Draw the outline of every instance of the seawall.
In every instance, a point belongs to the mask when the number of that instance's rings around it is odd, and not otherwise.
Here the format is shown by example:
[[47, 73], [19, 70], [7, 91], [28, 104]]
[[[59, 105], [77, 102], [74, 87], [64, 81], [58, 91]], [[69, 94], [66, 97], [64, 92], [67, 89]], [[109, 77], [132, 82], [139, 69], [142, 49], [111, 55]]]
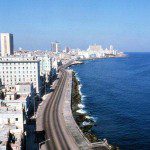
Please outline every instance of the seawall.
[[67, 88], [64, 91], [64, 97], [63, 112], [64, 120], [65, 118], [66, 127], [69, 133], [70, 134], [72, 135], [75, 141], [79, 148], [79, 149], [84, 150], [94, 149], [107, 150], [111, 149], [112, 148], [108, 145], [107, 141], [103, 141], [94, 143], [92, 143], [86, 138], [81, 130], [75, 121], [72, 113], [71, 104], [72, 85], [72, 71], [70, 70], [68, 70], [68, 78], [66, 84], [68, 85], [64, 86]]

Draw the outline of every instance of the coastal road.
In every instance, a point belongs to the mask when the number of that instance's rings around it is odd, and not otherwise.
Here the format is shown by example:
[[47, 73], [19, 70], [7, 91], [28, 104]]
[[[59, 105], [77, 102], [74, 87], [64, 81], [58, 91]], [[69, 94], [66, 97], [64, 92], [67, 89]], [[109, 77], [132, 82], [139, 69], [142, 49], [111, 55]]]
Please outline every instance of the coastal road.
[[[66, 96], [66, 92], [68, 89], [68, 84], [70, 80], [70, 73], [64, 69], [70, 65], [70, 63], [69, 63], [64, 66], [59, 68], [59, 74], [58, 78], [54, 84], [52, 88], [54, 91], [48, 94], [41, 104], [38, 109], [36, 124], [36, 132], [45, 130], [45, 138], [44, 140], [43, 134], [39, 137], [38, 135], [38, 138], [43, 138], [39, 141], [41, 142], [39, 149], [42, 150], [77, 150], [82, 149], [86, 150], [95, 149], [104, 150], [108, 150], [108, 148], [102, 142], [100, 145], [97, 143], [93, 145], [84, 138], [78, 126], [74, 123], [71, 125], [74, 125], [73, 128], [68, 127], [68, 123], [66, 126], [66, 119], [71, 121], [72, 118], [71, 118], [67, 116], [65, 112], [63, 116], [64, 109], [68, 112], [68, 110], [64, 108], [64, 103], [66, 104], [66, 100], [65, 102]], [[43, 141], [47, 140], [46, 141], [46, 142]]]
[[66, 70], [64, 68], [60, 68], [60, 77], [58, 82], [55, 88], [53, 93], [48, 97], [49, 101], [47, 104], [47, 106], [45, 107], [43, 119], [45, 135], [47, 137], [44, 139], [50, 139], [49, 141], [45, 142], [44, 146], [49, 150], [68, 150], [72, 149], [74, 150], [78, 149], [78, 147], [75, 142], [73, 138], [66, 128], [65, 123], [62, 112], [63, 104], [63, 91], [65, 88], [67, 76], [68, 75]]

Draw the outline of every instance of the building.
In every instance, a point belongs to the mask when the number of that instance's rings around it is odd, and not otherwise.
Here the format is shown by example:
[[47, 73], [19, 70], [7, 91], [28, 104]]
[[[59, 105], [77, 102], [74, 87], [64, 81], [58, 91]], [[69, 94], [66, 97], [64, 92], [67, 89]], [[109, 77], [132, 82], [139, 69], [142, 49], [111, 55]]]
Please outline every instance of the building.
[[88, 49], [90, 52], [90, 50], [93, 51], [98, 51], [102, 50], [102, 46], [101, 45], [93, 44], [95, 45], [90, 45]]
[[1, 55], [2, 57], [6, 56], [13, 55], [13, 34], [7, 33], [1, 33]]
[[35, 58], [38, 60], [40, 60], [40, 75], [42, 76], [44, 74], [50, 74], [51, 66], [51, 58], [45, 55], [46, 56], [39, 56]]
[[0, 139], [0, 149], [3, 150], [11, 149], [14, 150], [21, 150], [23, 145], [24, 133], [23, 135], [24, 129], [24, 123], [25, 119], [23, 114], [23, 110], [18, 110], [18, 109], [7, 106], [3, 103], [1, 101], [0, 106]]
[[5, 105], [5, 106], [14, 107], [14, 108], [22, 110], [23, 109], [27, 115], [30, 115], [32, 112], [33, 114], [35, 102], [35, 90], [33, 89], [33, 85], [29, 83], [21, 83], [23, 84], [18, 84], [14, 86], [16, 87], [11, 87], [3, 89], [4, 96], [1, 98], [0, 99], [0, 103], [6, 104]]
[[56, 52], [57, 53], [61, 51], [61, 47], [59, 42], [52, 42], [51, 45], [51, 51]]
[[11, 59], [13, 60], [7, 59], [3, 59], [1, 60], [0, 61], [0, 78], [3, 86], [4, 85], [6, 86], [4, 87], [10, 86], [14, 86], [19, 83], [33, 83], [33, 87], [36, 89], [36, 93], [40, 93], [41, 88], [40, 71], [40, 61], [36, 60], [19, 60]]
[[64, 52], [67, 53], [71, 52], [70, 51], [70, 48], [69, 47], [65, 47], [65, 48]]
[[18, 126], [16, 127], [22, 130], [23, 133], [24, 130], [24, 119], [25, 119], [23, 115], [23, 110], [18, 110], [14, 108], [12, 108], [5, 106], [1, 106], [0, 109], [0, 125], [10, 124]]
[[110, 45], [109, 51], [110, 49], [111, 51], [114, 50], [113, 47], [113, 45]]
[[22, 133], [22, 129], [18, 129], [18, 127], [14, 125], [8, 124], [2, 125], [4, 124], [0, 125], [0, 150], [9, 150], [7, 149], [16, 150], [22, 150], [23, 148], [24, 138], [24, 134]]

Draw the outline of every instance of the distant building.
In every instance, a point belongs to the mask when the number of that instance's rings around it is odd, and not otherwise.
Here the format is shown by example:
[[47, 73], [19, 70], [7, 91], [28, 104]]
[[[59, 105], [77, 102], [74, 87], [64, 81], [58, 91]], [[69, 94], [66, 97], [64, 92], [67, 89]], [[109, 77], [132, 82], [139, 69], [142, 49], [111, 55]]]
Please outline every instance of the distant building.
[[70, 52], [70, 48], [68, 47], [66, 47], [65, 50], [66, 53], [69, 53]]
[[102, 50], [102, 46], [100, 45], [95, 44], [93, 45], [89, 45], [88, 51], [89, 50], [94, 51], [98, 51]]
[[111, 45], [110, 44], [110, 49], [108, 50], [113, 50], [113, 46]]
[[51, 45], [51, 51], [56, 52], [56, 53], [61, 51], [61, 47], [59, 42], [52, 42]]
[[1, 33], [1, 55], [2, 57], [6, 56], [13, 55], [13, 47], [14, 49], [13, 42], [13, 34], [7, 33]]

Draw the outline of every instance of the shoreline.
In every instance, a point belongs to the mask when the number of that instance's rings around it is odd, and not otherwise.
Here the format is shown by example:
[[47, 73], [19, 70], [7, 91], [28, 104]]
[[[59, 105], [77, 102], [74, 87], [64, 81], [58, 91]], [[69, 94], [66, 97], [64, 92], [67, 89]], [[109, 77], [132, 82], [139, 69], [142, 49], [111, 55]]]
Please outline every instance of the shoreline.
[[[102, 59], [115, 58], [124, 58], [129, 56], [126, 54], [124, 54], [120, 56], [113, 56], [101, 57], [97, 57], [89, 58], [85, 58], [79, 59], [79, 61], [92, 60]], [[78, 65], [77, 63], [76, 65]]]
[[[73, 80], [72, 86], [71, 103], [71, 108], [74, 119], [77, 124], [83, 133], [86, 138], [92, 143], [99, 142], [106, 140], [107, 141], [106, 139], [101, 139], [94, 133], [93, 133], [92, 128], [95, 124], [96, 126], [96, 120], [95, 122], [94, 117], [90, 116], [85, 110], [82, 109], [85, 107], [83, 103], [82, 104], [84, 96], [83, 94], [82, 96], [81, 90], [82, 84], [80, 84], [80, 80], [77, 76], [75, 71], [73, 69], [72, 78], [72, 82]], [[111, 150], [119, 150], [121, 149], [117, 146], [113, 146], [115, 145], [107, 144], [111, 146]], [[84, 62], [83, 63], [79, 63], [70, 65], [70, 66], [77, 65], [85, 63]], [[90, 125], [85, 123], [85, 125], [84, 122], [89, 122], [90, 124]], [[103, 58], [99, 58], [97, 59], [101, 59]], [[85, 60], [81, 60], [79, 61], [83, 61]], [[89, 60], [88, 58], [87, 60]]]
[[79, 87], [80, 83], [77, 78], [75, 72], [73, 71], [72, 77], [73, 82], [72, 89], [72, 96], [71, 105], [73, 116], [77, 124], [80, 128], [82, 131], [84, 135], [91, 143], [98, 142], [101, 140], [91, 131], [92, 128], [95, 124], [95, 122], [92, 116], [90, 116], [87, 112], [83, 110], [84, 106], [82, 103], [82, 98], [81, 93], [79, 89], [80, 89]]

